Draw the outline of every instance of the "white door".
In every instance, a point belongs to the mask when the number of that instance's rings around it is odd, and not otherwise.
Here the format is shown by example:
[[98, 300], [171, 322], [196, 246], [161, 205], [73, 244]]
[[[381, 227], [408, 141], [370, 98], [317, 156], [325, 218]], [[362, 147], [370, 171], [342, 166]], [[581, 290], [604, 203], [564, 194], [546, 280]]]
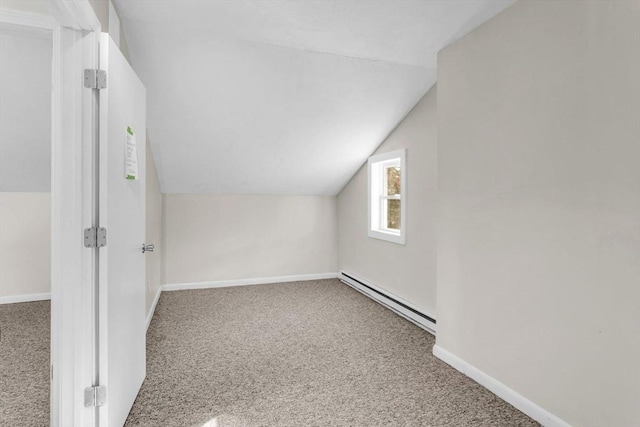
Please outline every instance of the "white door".
[[[145, 262], [142, 247], [145, 237], [145, 185], [146, 89], [108, 34], [102, 34], [100, 42], [100, 69], [107, 71], [107, 88], [100, 90], [100, 186], [99, 190], [100, 210], [99, 226], [107, 228], [107, 245], [100, 250], [99, 265], [99, 384], [106, 386], [107, 397], [106, 404], [99, 408], [100, 426], [118, 427], [123, 425], [146, 375], [145, 280]], [[137, 179], [130, 179], [133, 174], [126, 162], [133, 160], [125, 154], [128, 149], [137, 155]], [[130, 144], [131, 132], [135, 137], [137, 152], [133, 151]]]

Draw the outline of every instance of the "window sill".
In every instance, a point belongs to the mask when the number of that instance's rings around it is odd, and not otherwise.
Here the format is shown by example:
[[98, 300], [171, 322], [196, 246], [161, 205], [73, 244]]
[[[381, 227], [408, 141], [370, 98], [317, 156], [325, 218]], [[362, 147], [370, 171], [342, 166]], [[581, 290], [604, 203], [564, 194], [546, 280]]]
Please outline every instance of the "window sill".
[[405, 245], [405, 236], [400, 232], [398, 233], [388, 232], [380, 230], [368, 230], [368, 237], [374, 238], [387, 241], [398, 244]]

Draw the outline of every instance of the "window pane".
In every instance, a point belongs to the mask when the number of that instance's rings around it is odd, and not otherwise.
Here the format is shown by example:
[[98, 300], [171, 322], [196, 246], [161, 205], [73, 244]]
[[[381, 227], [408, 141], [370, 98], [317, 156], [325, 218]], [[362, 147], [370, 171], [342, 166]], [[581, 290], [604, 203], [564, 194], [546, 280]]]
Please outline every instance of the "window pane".
[[387, 206], [387, 221], [386, 228], [391, 229], [399, 230], [401, 227], [401, 200], [386, 200]]
[[401, 182], [400, 181], [400, 167], [387, 167], [386, 170], [386, 195], [400, 195]]

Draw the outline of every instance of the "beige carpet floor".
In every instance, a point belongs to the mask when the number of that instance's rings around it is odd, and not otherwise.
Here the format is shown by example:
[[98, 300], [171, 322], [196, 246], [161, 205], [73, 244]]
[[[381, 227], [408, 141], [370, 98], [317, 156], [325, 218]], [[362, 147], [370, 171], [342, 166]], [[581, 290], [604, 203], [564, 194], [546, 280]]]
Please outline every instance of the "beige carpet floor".
[[336, 280], [314, 281], [187, 291], [163, 292], [147, 336], [147, 377], [127, 420], [128, 426], [422, 426], [534, 426], [535, 422], [476, 383], [432, 356], [433, 336]]
[[35, 302], [0, 305], [0, 426], [40, 427], [49, 425], [50, 308], [50, 301]]

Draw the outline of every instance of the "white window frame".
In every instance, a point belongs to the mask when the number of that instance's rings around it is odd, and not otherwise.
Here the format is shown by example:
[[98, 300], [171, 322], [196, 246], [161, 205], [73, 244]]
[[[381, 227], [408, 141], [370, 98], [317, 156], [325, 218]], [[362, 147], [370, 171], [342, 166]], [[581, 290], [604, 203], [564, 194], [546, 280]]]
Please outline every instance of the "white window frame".
[[[399, 244], [405, 244], [406, 236], [406, 219], [407, 187], [406, 178], [407, 174], [406, 149], [402, 149], [371, 156], [368, 160], [368, 237], [379, 239]], [[400, 230], [389, 229], [385, 227], [386, 221], [386, 201], [392, 199], [400, 200], [401, 208], [401, 225]], [[399, 166], [400, 170], [401, 187], [400, 196], [390, 196], [383, 194], [386, 187], [386, 179], [385, 168]]]

